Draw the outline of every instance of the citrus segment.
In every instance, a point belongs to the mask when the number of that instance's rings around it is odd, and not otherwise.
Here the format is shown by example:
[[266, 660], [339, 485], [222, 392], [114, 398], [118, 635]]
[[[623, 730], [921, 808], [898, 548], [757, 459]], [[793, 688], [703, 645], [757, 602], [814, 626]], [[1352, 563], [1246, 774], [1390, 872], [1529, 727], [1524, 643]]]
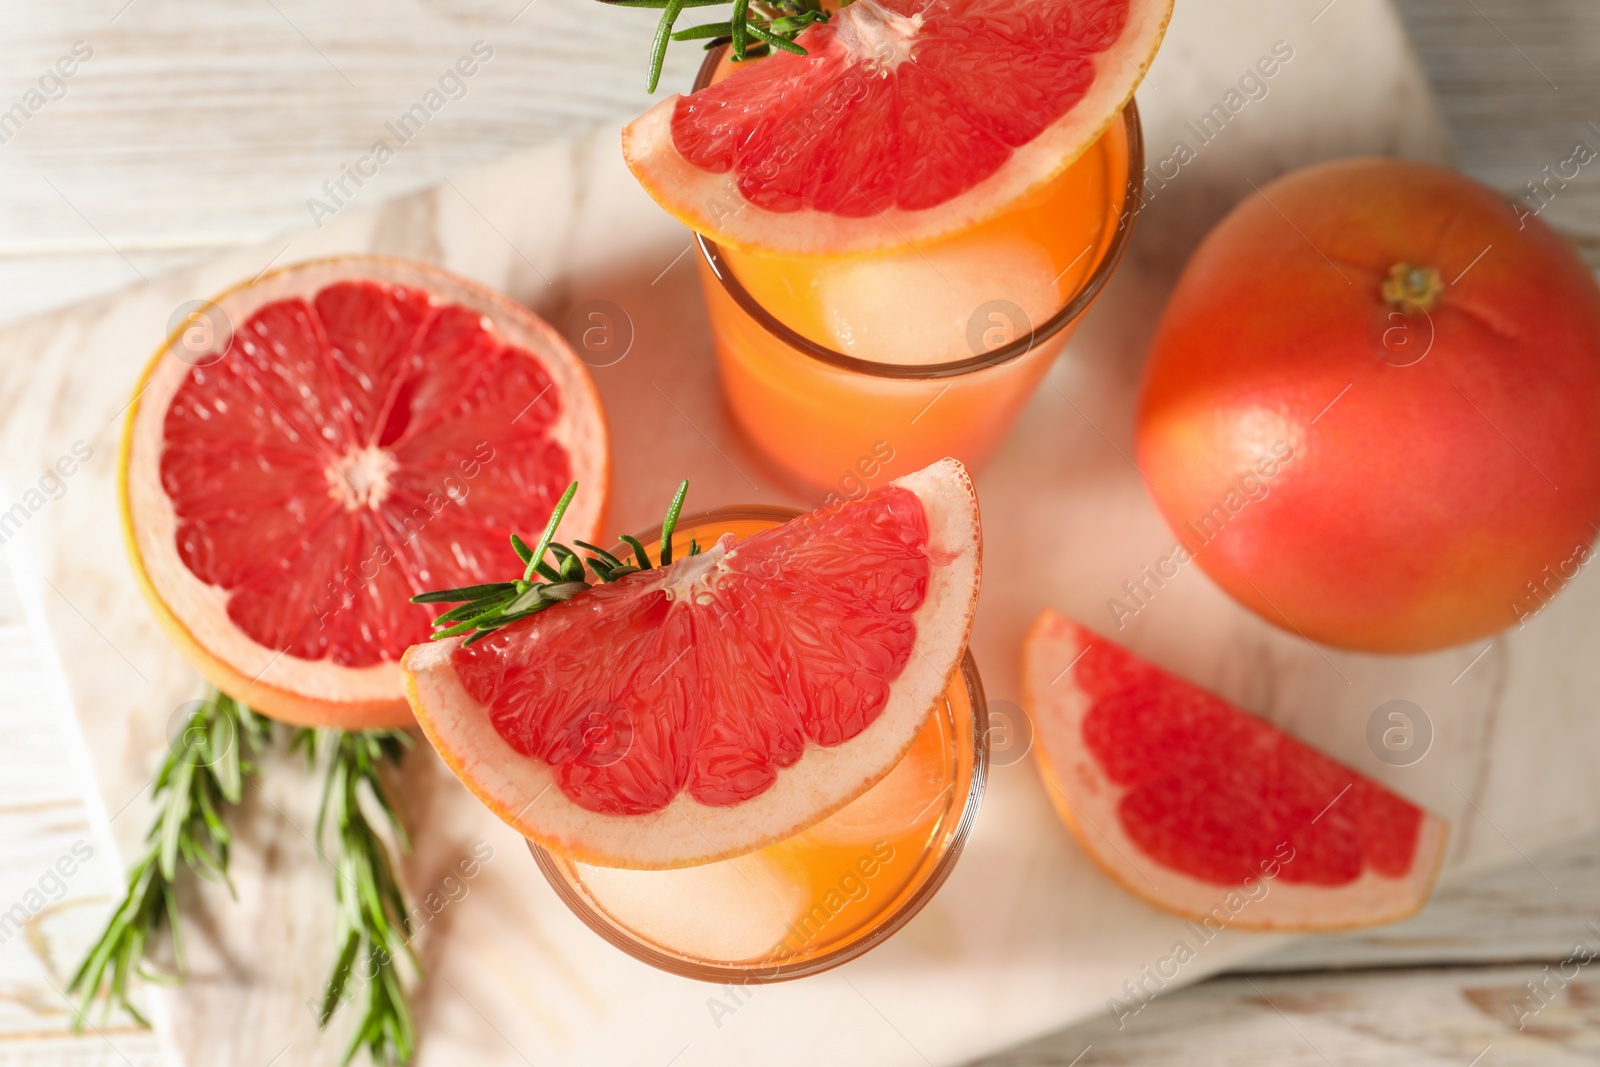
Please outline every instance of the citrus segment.
[[1100, 135], [1132, 94], [1159, 45], [1172, 8], [1169, 0], [857, 0], [797, 38], [808, 55], [775, 52], [688, 96], [665, 100], [628, 127], [622, 135], [626, 160], [649, 193], [689, 226], [732, 246], [802, 252], [860, 251], [924, 240], [963, 228], [993, 214], [1068, 166]]
[[204, 315], [234, 326], [200, 354], [166, 347], [154, 358], [130, 415], [123, 470], [126, 516], [135, 563], [160, 616], [213, 682], [268, 714], [310, 724], [354, 726], [409, 721], [397, 664], [407, 646], [428, 639], [432, 612], [408, 599], [425, 588], [479, 582], [499, 564], [509, 532], [539, 529], [575, 473], [591, 479], [573, 518], [580, 531], [593, 531], [604, 486], [605, 442], [598, 404], [584, 370], [552, 330], [510, 302], [429, 268], [375, 259], [351, 259], [293, 267], [221, 296]]
[[1056, 806], [1086, 852], [1125, 887], [1165, 909], [1198, 919], [1223, 915], [1228, 926], [1268, 929], [1339, 929], [1394, 921], [1415, 912], [1425, 902], [1444, 854], [1447, 827], [1439, 818], [1259, 719], [1137, 657], [1053, 612], [1045, 612], [1030, 630], [1025, 649], [1025, 686], [1038, 742], [1036, 752]]
[[467, 646], [454, 638], [411, 650], [404, 661], [417, 720], [458, 776], [513, 827], [546, 847], [593, 863], [654, 868], [686, 866], [749, 851], [816, 823], [872, 786], [903, 757], [955, 670], [966, 643], [977, 591], [979, 542], [976, 502], [963, 467], [947, 460], [835, 508], [818, 511], [739, 540], [728, 534], [699, 554], [601, 586]]

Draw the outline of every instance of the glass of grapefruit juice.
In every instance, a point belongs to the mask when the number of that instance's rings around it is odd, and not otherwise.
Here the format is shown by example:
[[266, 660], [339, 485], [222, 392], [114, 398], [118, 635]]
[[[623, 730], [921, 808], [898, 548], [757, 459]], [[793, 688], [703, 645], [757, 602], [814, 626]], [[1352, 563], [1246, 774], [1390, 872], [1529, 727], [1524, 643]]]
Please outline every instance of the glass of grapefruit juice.
[[[811, 486], [830, 489], [866, 476], [891, 478], [950, 455], [974, 467], [989, 456], [1113, 272], [1127, 244], [1142, 191], [1143, 149], [1138, 111], [1132, 100], [1097, 140], [1062, 172], [995, 215], [946, 237], [872, 252], [829, 256], [739, 250], [699, 234], [701, 277], [721, 379], [731, 410], [745, 434], [784, 471]], [[724, 78], [731, 67], [720, 48], [707, 57], [695, 89]]]
[[[895, 769], [865, 793], [803, 832], [748, 853], [678, 870], [619, 869], [582, 863], [529, 842], [534, 858], [560, 897], [585, 924], [632, 957], [680, 976], [715, 982], [760, 983], [793, 979], [825, 970], [861, 955], [905, 925], [933, 895], [952, 870], [977, 815], [987, 772], [987, 706], [971, 652]], [[681, 518], [673, 536], [674, 556], [682, 559], [692, 540], [708, 546], [725, 532], [743, 538], [798, 516], [794, 509], [746, 505]], [[653, 554], [660, 540], [658, 531], [639, 536]]]

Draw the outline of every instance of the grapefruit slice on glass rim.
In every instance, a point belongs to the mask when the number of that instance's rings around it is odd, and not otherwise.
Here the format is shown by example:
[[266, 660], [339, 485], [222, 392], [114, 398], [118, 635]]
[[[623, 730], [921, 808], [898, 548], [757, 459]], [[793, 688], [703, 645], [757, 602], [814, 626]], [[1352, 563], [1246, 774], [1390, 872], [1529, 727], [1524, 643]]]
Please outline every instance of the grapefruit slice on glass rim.
[[1024, 650], [1024, 684], [1039, 762], [1054, 804], [1085, 852], [1123, 887], [1163, 909], [1193, 919], [1246, 929], [1339, 930], [1398, 921], [1425, 904], [1445, 853], [1448, 827], [1441, 819], [1226, 701], [1156, 667], [1054, 612], [1045, 611], [1029, 630]]
[[665, 99], [623, 130], [624, 159], [649, 194], [687, 226], [735, 248], [793, 253], [846, 253], [906, 245], [961, 230], [997, 213], [1068, 167], [1102, 134], [1131, 97], [1155, 54], [1171, 14], [1172, 0], [856, 0], [796, 38], [806, 56], [782, 52], [739, 64], [730, 76], [693, 94]]
[[424, 264], [370, 257], [310, 261], [264, 275], [200, 306], [151, 360], [128, 411], [119, 471], [124, 530], [138, 582], [163, 627], [197, 669], [219, 688], [264, 714], [298, 724], [352, 729], [410, 723], [398, 662], [407, 646], [427, 639], [433, 612], [408, 600], [426, 588], [475, 582], [499, 564], [510, 531], [542, 528], [566, 484], [578, 476], [586, 486], [569, 511], [571, 526], [590, 535], [598, 526], [609, 471], [604, 419], [588, 372], [553, 328], [508, 298]]
[[832, 509], [821, 509], [739, 540], [728, 534], [700, 553], [617, 579], [484, 635], [453, 636], [411, 649], [404, 661], [415, 717], [448, 766], [497, 816], [538, 844], [586, 863], [640, 869], [682, 868], [746, 853], [815, 825], [883, 779], [907, 752], [955, 673], [966, 646], [978, 590], [981, 545], [976, 497], [964, 467], [949, 458]]

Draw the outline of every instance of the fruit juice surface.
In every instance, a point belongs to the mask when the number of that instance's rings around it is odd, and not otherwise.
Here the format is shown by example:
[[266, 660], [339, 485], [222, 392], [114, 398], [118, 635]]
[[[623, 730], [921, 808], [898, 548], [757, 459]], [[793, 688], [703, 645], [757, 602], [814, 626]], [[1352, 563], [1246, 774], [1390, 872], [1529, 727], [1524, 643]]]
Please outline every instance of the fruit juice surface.
[[[702, 258], [700, 270], [719, 369], [730, 409], [746, 436], [787, 474], [815, 489], [832, 490], [908, 473], [949, 454], [976, 468], [991, 454], [1067, 340], [1083, 307], [1120, 254], [1134, 213], [1130, 207], [1143, 156], [1136, 109], [1130, 104], [1084, 154], [1049, 181], [998, 214], [943, 238], [863, 253], [807, 256], [716, 246], [717, 266]], [[1019, 354], [1003, 362], [984, 358], [1015, 343]], [[736, 289], [760, 308], [754, 313], [735, 296]], [[729, 65], [724, 59], [713, 78], [726, 77]]]
[[[929, 885], [963, 819], [974, 774], [973, 706], [964, 677], [959, 673], [901, 760], [890, 773], [857, 799], [803, 832], [750, 853], [680, 870], [648, 871], [607, 868], [552, 856], [559, 877], [614, 930], [601, 932], [617, 941], [616, 933], [667, 960], [746, 970], [754, 977], [770, 977], [894, 929], [911, 914], [905, 908]], [[692, 537], [707, 546], [725, 531], [742, 538], [776, 521], [724, 521], [676, 532], [675, 553], [686, 553]]]

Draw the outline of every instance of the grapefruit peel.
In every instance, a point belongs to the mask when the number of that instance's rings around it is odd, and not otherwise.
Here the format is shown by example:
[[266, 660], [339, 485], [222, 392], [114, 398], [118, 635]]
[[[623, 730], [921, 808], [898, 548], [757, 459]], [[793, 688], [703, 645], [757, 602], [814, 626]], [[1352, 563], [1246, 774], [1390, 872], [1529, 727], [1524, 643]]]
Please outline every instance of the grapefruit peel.
[[[1080, 660], [1096, 645], [1142, 670], [1160, 671], [1052, 610], [1039, 615], [1025, 639], [1023, 673], [1026, 706], [1033, 721], [1036, 740], [1034, 752], [1055, 808], [1087, 856], [1125, 890], [1162, 910], [1199, 922], [1216, 922], [1241, 929], [1293, 931], [1339, 931], [1381, 925], [1409, 918], [1426, 904], [1447, 851], [1448, 824], [1432, 813], [1419, 809], [1348, 768], [1333, 763], [1356, 785], [1377, 791], [1420, 814], [1408, 869], [1398, 877], [1384, 876], [1366, 862], [1358, 878], [1331, 885], [1284, 878], [1295, 866], [1296, 850], [1288, 839], [1307, 827], [1289, 827], [1280, 846], [1264, 850], [1251, 864], [1251, 874], [1238, 884], [1202, 879], [1159, 861], [1131, 835], [1122, 813], [1122, 802], [1131, 790], [1115, 781], [1087, 747], [1083, 726], [1097, 698], [1075, 681]], [[1247, 712], [1231, 707], [1232, 713], [1281, 739], [1296, 755], [1305, 754], [1324, 766], [1332, 761]], [[1163, 684], [1215, 703], [1221, 700], [1163, 672]], [[1328, 805], [1312, 821], [1351, 798], [1332, 790]], [[1260, 811], [1239, 813], [1244, 820], [1260, 815]]]
[[[888, 484], [913, 492], [922, 505], [928, 528], [927, 555], [932, 565], [924, 599], [912, 616], [917, 635], [915, 652], [893, 684], [885, 707], [864, 729], [841, 744], [824, 746], [808, 741], [803, 754], [758, 795], [733, 805], [703, 804], [683, 790], [661, 809], [638, 815], [611, 815], [580, 806], [561, 792], [551, 765], [518, 752], [495, 730], [486, 707], [470, 695], [451, 663], [453, 654], [468, 637], [458, 635], [411, 648], [402, 661], [408, 696], [419, 725], [448, 767], [492, 812], [524, 836], [551, 851], [593, 865], [638, 869], [673, 869], [726, 859], [795, 835], [841, 809], [888, 775], [905, 755], [961, 664], [976, 604], [981, 563], [981, 538], [977, 502], [970, 478], [960, 462], [948, 458]], [[701, 573], [705, 593], [740, 548], [726, 537], [704, 552], [671, 565], [679, 577]], [[582, 606], [581, 595], [567, 610]]]
[[[203, 582], [186, 567], [174, 548], [178, 517], [160, 482], [164, 413], [194, 365], [176, 355], [187, 321], [156, 350], [138, 381], [128, 409], [119, 448], [118, 489], [121, 529], [136, 581], [160, 627], [195, 669], [225, 694], [267, 716], [290, 724], [348, 730], [409, 726], [412, 721], [397, 660], [356, 669], [293, 657], [255, 642], [228, 619], [226, 591]], [[425, 265], [376, 256], [339, 256], [293, 264], [232, 287], [209, 301], [206, 312], [241, 326], [259, 309], [281, 299], [308, 298], [324, 286], [353, 278], [373, 278], [426, 291], [433, 300], [463, 305], [483, 313], [506, 344], [534, 353], [569, 403], [552, 434], [572, 455], [592, 458], [591, 488], [569, 509], [569, 522], [593, 536], [600, 526], [609, 475], [607, 432], [597, 390], [564, 340], [547, 324], [499, 293]], [[218, 339], [218, 348], [225, 351], [231, 339]]]

